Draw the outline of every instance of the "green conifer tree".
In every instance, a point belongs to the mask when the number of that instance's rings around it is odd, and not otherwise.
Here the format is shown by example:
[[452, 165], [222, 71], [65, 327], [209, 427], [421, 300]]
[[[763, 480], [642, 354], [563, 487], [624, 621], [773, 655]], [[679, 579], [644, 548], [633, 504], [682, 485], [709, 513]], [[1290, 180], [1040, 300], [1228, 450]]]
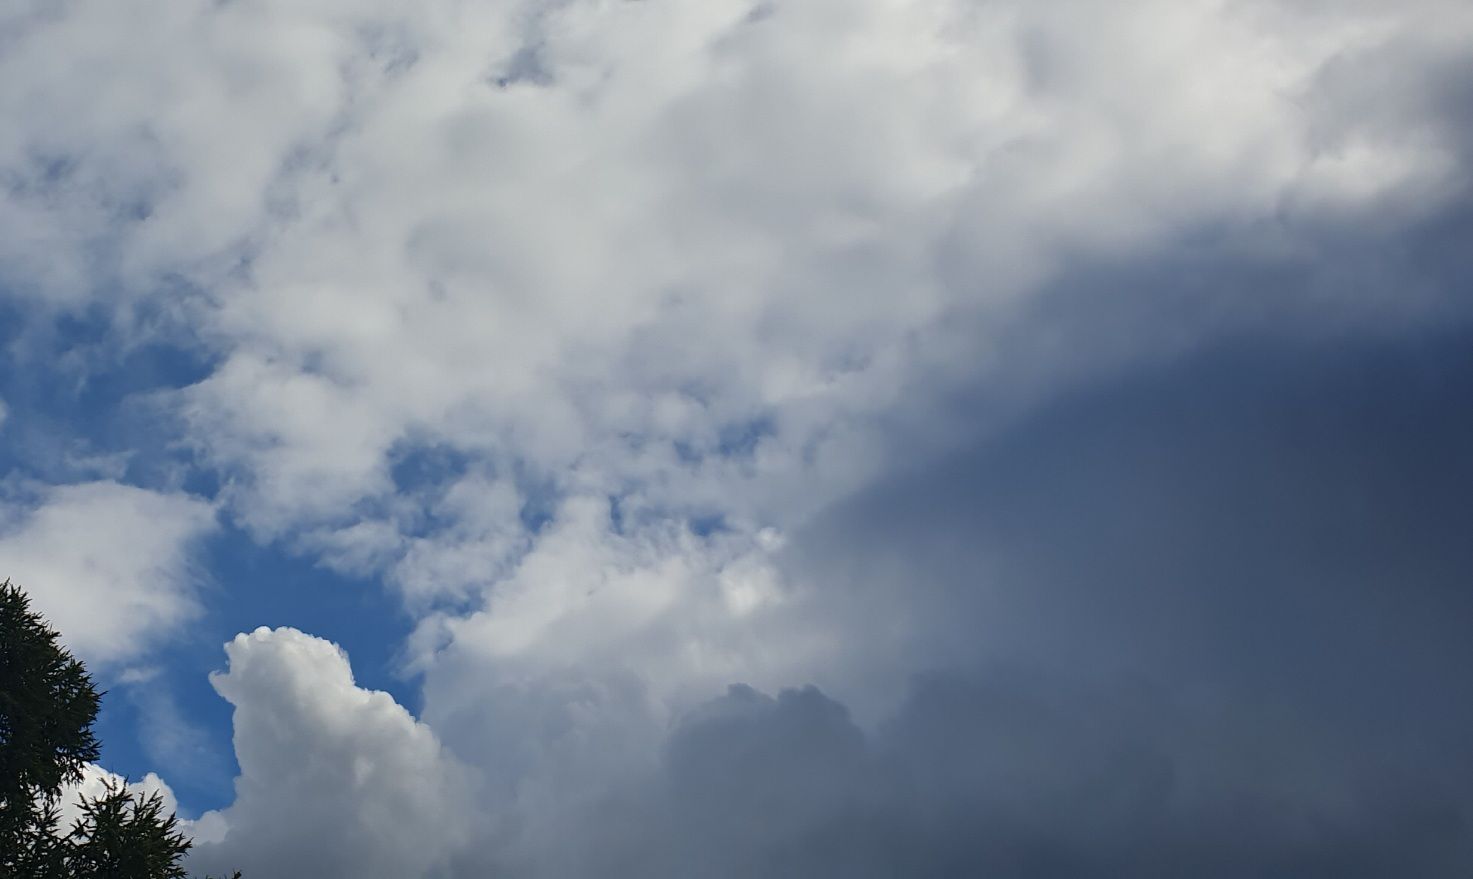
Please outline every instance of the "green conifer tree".
[[92, 729], [102, 699], [84, 665], [61, 646], [58, 633], [31, 607], [27, 594], [7, 580], [0, 584], [0, 879], [183, 879], [187, 875], [180, 863], [192, 845], [157, 793], [138, 795], [122, 783], [107, 782], [102, 796], [80, 799], [81, 815], [71, 828], [61, 828], [58, 802], [65, 788], [82, 780], [84, 767], [98, 758], [99, 744]]

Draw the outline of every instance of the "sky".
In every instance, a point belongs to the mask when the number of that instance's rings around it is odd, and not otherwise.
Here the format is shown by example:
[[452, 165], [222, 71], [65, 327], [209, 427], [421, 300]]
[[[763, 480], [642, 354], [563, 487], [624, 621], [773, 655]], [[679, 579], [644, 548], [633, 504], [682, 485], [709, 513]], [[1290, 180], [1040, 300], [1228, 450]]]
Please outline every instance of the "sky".
[[1473, 219], [1473, 8], [1457, 0], [704, 0], [138, 0], [8, 0], [0, 14], [0, 574], [23, 586], [106, 690], [89, 790], [111, 773], [164, 793], [195, 840], [189, 868], [257, 877], [1016, 877], [1469, 876], [1473, 854]]

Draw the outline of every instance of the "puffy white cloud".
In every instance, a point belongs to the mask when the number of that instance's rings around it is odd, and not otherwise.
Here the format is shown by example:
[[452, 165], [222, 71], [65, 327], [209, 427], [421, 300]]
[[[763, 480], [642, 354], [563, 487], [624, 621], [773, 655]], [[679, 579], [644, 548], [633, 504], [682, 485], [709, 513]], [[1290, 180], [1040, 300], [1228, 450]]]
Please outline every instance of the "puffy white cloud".
[[[57, 801], [60, 818], [59, 829], [67, 832], [82, 815], [81, 798], [91, 800], [99, 798], [107, 792], [109, 786], [125, 785], [134, 796], [141, 798], [156, 794], [162, 799], [165, 814], [178, 811], [178, 804], [172, 789], [157, 774], [150, 772], [137, 782], [127, 783], [123, 777], [111, 772], [96, 764], [86, 764], [83, 768], [83, 777], [79, 782], [63, 789]], [[194, 828], [193, 822], [181, 820], [181, 829], [192, 836]]]
[[32, 502], [21, 500], [0, 506], [0, 551], [9, 577], [29, 591], [36, 606], [62, 634], [67, 647], [88, 660], [107, 661], [123, 660], [147, 652], [155, 640], [197, 613], [196, 583], [202, 575], [191, 561], [191, 544], [217, 527], [212, 504], [186, 494], [157, 492], [108, 481], [44, 488]]
[[292, 629], [262, 629], [238, 636], [226, 646], [230, 669], [212, 677], [216, 690], [234, 706], [235, 749], [240, 768], [234, 803], [224, 811], [203, 815], [199, 824], [210, 829], [212, 841], [201, 841], [193, 860], [209, 869], [240, 869], [260, 875], [402, 877], [438, 875], [449, 859], [470, 841], [470, 771], [447, 755], [430, 729], [419, 723], [387, 694], [356, 687], [346, 656], [337, 646]]

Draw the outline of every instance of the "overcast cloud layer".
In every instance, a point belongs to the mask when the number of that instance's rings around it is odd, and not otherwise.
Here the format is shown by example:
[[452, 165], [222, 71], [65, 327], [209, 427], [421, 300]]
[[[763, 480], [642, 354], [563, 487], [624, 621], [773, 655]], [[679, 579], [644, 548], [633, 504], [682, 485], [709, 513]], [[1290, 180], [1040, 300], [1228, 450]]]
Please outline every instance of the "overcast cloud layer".
[[[287, 618], [233, 639], [211, 684], [234, 711], [234, 801], [195, 818], [193, 868], [262, 877], [683, 876], [1459, 876], [1473, 870], [1472, 552], [1473, 319], [1473, 11], [1463, 2], [865, 0], [458, 2], [16, 0], [0, 7], [0, 463], [0, 563], [101, 675], [144, 687], [159, 653], [223, 596], [198, 547], [221, 532], [391, 595], [409, 622], [397, 655], [410, 703], [357, 685], [346, 653]], [[260, 582], [287, 607], [307, 585]]]

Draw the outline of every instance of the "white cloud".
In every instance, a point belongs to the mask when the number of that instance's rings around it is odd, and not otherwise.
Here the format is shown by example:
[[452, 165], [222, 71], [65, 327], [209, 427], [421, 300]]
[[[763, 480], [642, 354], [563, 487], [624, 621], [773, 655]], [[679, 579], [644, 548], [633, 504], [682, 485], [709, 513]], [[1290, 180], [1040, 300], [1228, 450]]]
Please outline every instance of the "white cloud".
[[[912, 390], [917, 349], [958, 311], [1001, 308], [1077, 254], [1147, 247], [1191, 224], [1270, 221], [1289, 204], [1353, 209], [1401, 187], [1429, 193], [1452, 176], [1445, 138], [1383, 138], [1320, 97], [1322, 72], [1348, 55], [1467, 23], [1455, 4], [1310, 8], [1207, 2], [1137, 4], [1127, 13], [1086, 3], [827, 2], [765, 7], [725, 0], [686, 9], [672, 4], [520, 3], [489, 8], [250, 3], [167, 3], [127, 17], [105, 3], [80, 3], [63, 14], [19, 13], [0, 95], [8, 119], [64, 118], [64, 125], [15, 126], [0, 143], [0, 163], [39, 188], [11, 201], [6, 227], [45, 237], [45, 266], [7, 259], [18, 289], [53, 290], [67, 302], [122, 287], [198, 322], [225, 358], [216, 373], [182, 399], [193, 441], [214, 461], [237, 468], [233, 510], [268, 536], [305, 526], [354, 527], [359, 504], [393, 495], [387, 459], [404, 443], [439, 442], [564, 485], [640, 493], [665, 506], [719, 506], [789, 520], [859, 480], [870, 464], [856, 427]], [[771, 426], [748, 461], [722, 461], [720, 438], [758, 420]], [[419, 542], [404, 583], [458, 580]], [[114, 39], [136, 19], [152, 22], [137, 40]], [[445, 552], [469, 559], [462, 539]]]
[[10, 577], [30, 593], [37, 609], [60, 631], [67, 646], [87, 660], [115, 661], [146, 653], [162, 636], [197, 613], [196, 582], [199, 575], [191, 563], [191, 543], [215, 528], [214, 509], [209, 503], [188, 495], [155, 492], [109, 481], [46, 488], [35, 505], [15, 504], [0, 508], [0, 553]]
[[[100, 798], [107, 792], [108, 787], [122, 785], [127, 780], [95, 764], [88, 763], [83, 768], [83, 777], [79, 782], [63, 789], [57, 801], [60, 818], [59, 828], [63, 832], [67, 832], [82, 815], [81, 801], [84, 797], [89, 800]], [[159, 794], [164, 806], [164, 814], [178, 812], [177, 801], [171, 788], [155, 773], [149, 772], [139, 781], [125, 785], [138, 798]], [[181, 821], [181, 829], [192, 835], [193, 822]]]
[[234, 705], [235, 746], [241, 772], [236, 784], [236, 799], [228, 809], [201, 817], [218, 841], [200, 844], [193, 861], [210, 869], [240, 869], [253, 874], [382, 877], [386, 879], [432, 875], [469, 839], [471, 775], [444, 752], [434, 734], [385, 694], [356, 687], [345, 654], [335, 645], [292, 629], [261, 629], [226, 644], [230, 668], [212, 678], [217, 691]]
[[[1389, 193], [1429, 191], [1450, 179], [1447, 138], [1386, 139], [1315, 101], [1330, 64], [1424, 32], [1433, 7], [1292, 12], [1276, 5], [1148, 3], [1126, 13], [1089, 4], [808, 3], [757, 16], [745, 2], [683, 8], [668, 4], [529, 4], [503, 14], [430, 9], [410, 20], [320, 18], [322, 7], [294, 7], [269, 27], [305, 20], [338, 38], [282, 43], [307, 81], [336, 80], [333, 136], [302, 126], [303, 159], [283, 165], [270, 190], [284, 209], [261, 215], [247, 264], [220, 285], [204, 317], [226, 356], [216, 373], [179, 396], [191, 440], [206, 458], [231, 471], [230, 509], [265, 537], [293, 533], [300, 549], [389, 574], [420, 608], [444, 600], [492, 612], [496, 622], [449, 627], [460, 638], [521, 625], [563, 662], [604, 649], [557, 638], [525, 608], [563, 618], [608, 579], [600, 552], [571, 553], [556, 582], [525, 585], [516, 572], [538, 568], [537, 543], [562, 539], [561, 519], [539, 536], [512, 512], [533, 501], [565, 515], [587, 497], [615, 496], [619, 509], [585, 543], [659, 546], [620, 613], [637, 614], [690, 585], [686, 545], [666, 533], [685, 518], [721, 517], [728, 543], [791, 527], [871, 475], [882, 461], [872, 423], [943, 373], [975, 375], [1031, 290], [1084, 256], [1121, 256], [1163, 244], [1187, 227], [1292, 221], [1372, 206]], [[433, 490], [394, 480], [395, 456], [424, 446], [448, 447], [481, 465]], [[1151, 351], [1142, 348], [1056, 351], [1057, 374]], [[959, 319], [982, 330], [963, 349], [940, 344]], [[700, 641], [711, 629], [692, 613], [684, 637]]]

